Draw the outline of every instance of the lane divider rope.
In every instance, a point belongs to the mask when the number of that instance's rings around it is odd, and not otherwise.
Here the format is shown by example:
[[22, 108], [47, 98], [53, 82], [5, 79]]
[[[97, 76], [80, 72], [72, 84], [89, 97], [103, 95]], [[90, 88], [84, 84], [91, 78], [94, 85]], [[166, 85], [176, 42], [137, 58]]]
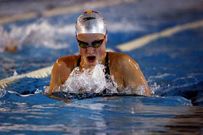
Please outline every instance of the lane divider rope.
[[47, 67], [43, 68], [42, 68], [31, 72], [19, 75], [12, 76], [4, 79], [0, 80], [0, 88], [2, 89], [4, 88], [9, 84], [13, 82], [26, 77], [29, 78], [43, 78], [47, 77], [51, 74], [52, 66]]
[[120, 45], [119, 44], [117, 48], [122, 51], [127, 52], [125, 51], [130, 51], [144, 46], [150, 43], [151, 42], [161, 38], [169, 37], [179, 32], [185, 31], [186, 30], [193, 29], [201, 27], [203, 27], [203, 20], [199, 20], [201, 21], [191, 22], [193, 23], [187, 23], [182, 25], [178, 25], [171, 28], [168, 28], [162, 31], [155, 33], [151, 33], [153, 34], [146, 35], [142, 37], [129, 42]]

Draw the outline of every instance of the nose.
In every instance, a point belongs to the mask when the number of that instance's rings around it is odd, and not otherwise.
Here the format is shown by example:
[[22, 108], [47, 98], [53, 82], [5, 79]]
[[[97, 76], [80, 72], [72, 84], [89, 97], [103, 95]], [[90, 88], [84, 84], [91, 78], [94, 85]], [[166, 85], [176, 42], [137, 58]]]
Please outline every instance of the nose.
[[93, 54], [95, 52], [95, 48], [91, 47], [87, 47], [86, 50], [88, 54]]

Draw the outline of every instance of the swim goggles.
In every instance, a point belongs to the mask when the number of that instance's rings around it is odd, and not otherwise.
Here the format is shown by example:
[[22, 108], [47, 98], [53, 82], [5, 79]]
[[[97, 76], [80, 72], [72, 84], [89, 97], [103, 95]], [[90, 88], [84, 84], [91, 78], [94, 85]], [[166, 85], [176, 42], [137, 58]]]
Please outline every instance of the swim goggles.
[[97, 48], [101, 46], [104, 41], [106, 37], [106, 36], [105, 34], [104, 39], [98, 40], [93, 41], [91, 44], [87, 43], [88, 42], [81, 41], [78, 39], [77, 38], [78, 43], [81, 48], [86, 48], [90, 47]]

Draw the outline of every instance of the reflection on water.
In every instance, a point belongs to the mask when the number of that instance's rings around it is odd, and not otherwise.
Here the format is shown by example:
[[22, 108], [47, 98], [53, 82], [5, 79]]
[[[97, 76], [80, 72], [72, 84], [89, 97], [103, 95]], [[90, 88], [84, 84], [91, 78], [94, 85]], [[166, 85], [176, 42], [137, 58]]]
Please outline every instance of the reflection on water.
[[[21, 133], [26, 132], [33, 135], [36, 131], [42, 133], [52, 133], [59, 134], [63, 133], [78, 134], [90, 134], [95, 133], [110, 134], [114, 133], [123, 134], [147, 134], [152, 133], [157, 134], [161, 133], [162, 134], [201, 134], [203, 125], [203, 107], [194, 107], [190, 105], [188, 101], [180, 97], [174, 98], [164, 98], [166, 99], [159, 98], [131, 97], [122, 97], [100, 98], [96, 98], [81, 100], [76, 100], [66, 104], [43, 96], [39, 94], [38, 95], [27, 97], [23, 99], [21, 97], [21, 101], [26, 100], [26, 104], [22, 102], [8, 101], [1, 102], [0, 118], [1, 120], [0, 133], [6, 133], [10, 134], [14, 133]], [[46, 103], [32, 103], [38, 98], [46, 100]], [[17, 98], [13, 95], [10, 94], [10, 100], [16, 100], [11, 98]], [[183, 106], [182, 102], [188, 104]]]

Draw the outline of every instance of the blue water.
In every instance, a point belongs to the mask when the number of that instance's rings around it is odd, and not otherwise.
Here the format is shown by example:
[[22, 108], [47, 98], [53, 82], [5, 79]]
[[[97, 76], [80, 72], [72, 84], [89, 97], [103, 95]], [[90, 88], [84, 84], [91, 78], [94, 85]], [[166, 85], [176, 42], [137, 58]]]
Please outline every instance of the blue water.
[[[154, 93], [153, 97], [131, 96], [98, 97], [83, 99], [74, 99], [66, 102], [53, 99], [44, 95], [45, 86], [49, 85], [50, 76], [40, 79], [28, 78], [24, 78], [8, 85], [5, 89], [7, 92], [0, 99], [0, 134], [145, 134], [203, 134], [203, 58], [203, 27], [187, 30], [178, 33], [172, 36], [158, 39], [142, 47], [125, 52], [136, 60], [139, 64], [150, 86]], [[58, 57], [65, 55], [69, 55], [77, 52], [78, 47], [76, 42], [74, 32], [70, 32], [74, 27], [63, 28], [66, 26], [74, 24], [75, 20], [79, 13], [48, 18], [36, 19], [3, 25], [4, 30], [9, 33], [13, 32], [12, 30], [18, 28], [23, 31], [27, 30], [34, 24], [38, 25], [35, 29], [43, 28], [41, 24], [45, 22], [50, 31], [43, 33], [37, 32], [31, 36], [35, 41], [24, 42], [20, 48], [16, 53], [0, 52], [0, 78], [2, 79], [13, 75], [14, 71], [21, 74], [52, 65]], [[157, 8], [150, 8], [150, 4], [145, 1], [136, 3], [118, 5], [111, 8], [108, 7], [99, 9], [111, 25], [109, 26], [107, 47], [120, 52], [116, 45], [127, 42], [134, 39], [178, 25], [196, 21], [203, 19], [203, 9], [194, 4], [189, 8], [170, 11], [169, 5], [163, 13], [154, 10]], [[66, 43], [65, 47], [55, 49], [53, 46], [46, 46], [44, 42], [45, 41], [56, 46]], [[145, 14], [146, 10], [151, 10], [148, 15]], [[122, 13], [128, 8], [129, 13]], [[26, 93], [36, 93], [27, 96]], [[41, 37], [34, 37], [39, 34]], [[57, 31], [59, 28], [63, 32]], [[11, 92], [17, 92], [18, 94]]]

